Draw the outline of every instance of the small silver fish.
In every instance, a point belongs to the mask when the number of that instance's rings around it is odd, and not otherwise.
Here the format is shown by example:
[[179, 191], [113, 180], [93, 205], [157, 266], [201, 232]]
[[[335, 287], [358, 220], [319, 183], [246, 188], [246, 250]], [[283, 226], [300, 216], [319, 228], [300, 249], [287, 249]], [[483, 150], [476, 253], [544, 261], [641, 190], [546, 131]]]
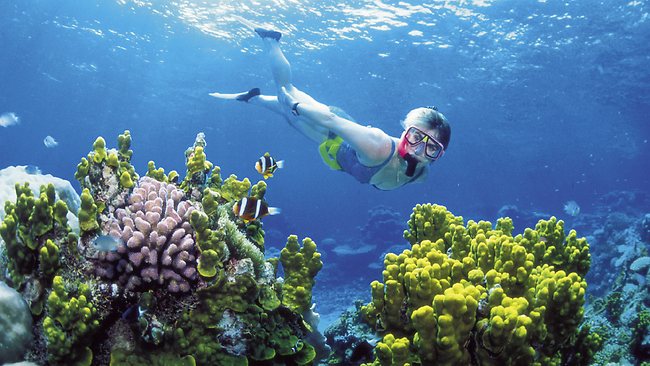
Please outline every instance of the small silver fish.
[[14, 125], [16, 125], [20, 123], [20, 117], [16, 114], [13, 112], [8, 112], [0, 115], [0, 127], [8, 127]]
[[51, 136], [49, 135], [45, 137], [43, 141], [44, 145], [48, 148], [53, 148], [57, 146], [58, 146], [58, 142]]
[[580, 214], [580, 207], [577, 203], [577, 202], [572, 200], [567, 202], [566, 202], [563, 209], [565, 213], [569, 215], [574, 217]]
[[93, 245], [96, 250], [104, 252], [111, 252], [116, 251], [118, 246], [122, 244], [122, 240], [114, 237], [110, 235], [100, 235], [93, 241]]

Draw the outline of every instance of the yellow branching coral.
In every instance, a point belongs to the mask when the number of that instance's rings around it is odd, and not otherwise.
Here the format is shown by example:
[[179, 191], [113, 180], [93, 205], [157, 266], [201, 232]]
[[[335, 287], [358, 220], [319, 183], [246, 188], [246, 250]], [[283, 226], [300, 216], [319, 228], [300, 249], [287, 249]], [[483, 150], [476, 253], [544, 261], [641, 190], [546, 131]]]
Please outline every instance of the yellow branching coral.
[[[464, 223], [462, 217], [455, 216], [442, 206], [428, 204], [415, 206], [404, 235], [413, 246], [399, 254], [387, 254], [384, 261], [383, 282], [375, 281], [371, 284], [372, 301], [361, 309], [365, 319], [380, 333], [405, 337], [412, 345], [415, 363], [445, 365], [469, 364], [478, 360], [487, 365], [533, 364], [537, 360], [550, 360], [559, 357], [558, 345], [570, 342], [582, 318], [586, 284], [584, 277], [589, 268], [589, 248], [585, 238], [578, 238], [574, 230], [564, 236], [563, 222], [554, 219], [540, 221], [535, 229], [526, 229], [523, 235], [512, 236], [514, 227], [510, 218], [499, 219], [495, 227], [486, 221]], [[388, 349], [385, 344], [374, 349], [377, 359], [373, 365], [387, 365]]]
[[322, 267], [321, 255], [316, 249], [316, 245], [309, 237], [303, 240], [301, 248], [296, 235], [290, 235], [286, 245], [281, 251], [280, 260], [284, 269], [285, 277], [284, 283], [282, 288], [283, 294], [282, 304], [300, 314], [307, 310], [311, 307], [312, 288], [315, 282], [314, 279]]

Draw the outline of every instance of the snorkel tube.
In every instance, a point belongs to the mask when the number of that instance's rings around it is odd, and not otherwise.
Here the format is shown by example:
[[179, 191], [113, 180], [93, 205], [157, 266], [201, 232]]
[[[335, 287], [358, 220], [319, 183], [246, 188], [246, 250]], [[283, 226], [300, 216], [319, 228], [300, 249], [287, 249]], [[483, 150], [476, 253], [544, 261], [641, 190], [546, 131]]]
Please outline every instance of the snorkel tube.
[[398, 146], [398, 152], [401, 157], [407, 162], [407, 167], [405, 173], [406, 176], [411, 177], [414, 175], [418, 162], [419, 162], [412, 154], [408, 153], [406, 148], [407, 142], [406, 138], [402, 137], [402, 138]]

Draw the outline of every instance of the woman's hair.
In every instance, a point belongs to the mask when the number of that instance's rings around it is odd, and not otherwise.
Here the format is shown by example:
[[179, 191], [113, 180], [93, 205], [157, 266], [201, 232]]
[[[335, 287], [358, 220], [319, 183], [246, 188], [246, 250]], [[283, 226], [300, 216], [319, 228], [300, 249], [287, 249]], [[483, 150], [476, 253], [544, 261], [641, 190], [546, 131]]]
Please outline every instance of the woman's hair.
[[403, 123], [405, 128], [415, 125], [425, 128], [434, 130], [438, 133], [436, 137], [446, 150], [449, 144], [451, 135], [451, 127], [445, 116], [434, 107], [420, 107], [412, 110], [408, 113]]

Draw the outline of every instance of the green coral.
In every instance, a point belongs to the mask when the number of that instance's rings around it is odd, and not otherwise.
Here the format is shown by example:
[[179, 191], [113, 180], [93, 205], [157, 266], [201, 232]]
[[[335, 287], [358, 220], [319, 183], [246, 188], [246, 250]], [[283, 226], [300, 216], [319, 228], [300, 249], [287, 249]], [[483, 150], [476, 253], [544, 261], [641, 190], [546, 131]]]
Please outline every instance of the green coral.
[[253, 243], [247, 238], [245, 234], [240, 231], [236, 223], [231, 220], [228, 215], [224, 206], [220, 206], [218, 212], [219, 210], [217, 225], [219, 229], [218, 233], [227, 244], [230, 252], [235, 258], [250, 258], [253, 263], [256, 273], [260, 273], [265, 265], [264, 253]]
[[283, 305], [300, 314], [311, 308], [312, 288], [315, 282], [314, 278], [322, 267], [321, 255], [317, 251], [316, 244], [309, 238], [303, 239], [301, 248], [296, 235], [290, 235], [285, 246], [281, 251], [280, 258], [284, 271], [285, 276], [282, 288], [283, 296], [282, 301]]
[[131, 136], [129, 130], [125, 130], [124, 133], [118, 136], [118, 154], [120, 161], [129, 162], [133, 154], [133, 150], [130, 150], [131, 144]]
[[259, 181], [259, 182], [252, 186], [251, 188], [251, 192], [250, 196], [254, 197], [260, 200], [264, 199], [265, 192], [266, 194], [267, 184], [263, 181]]
[[214, 277], [218, 269], [222, 266], [222, 262], [230, 256], [229, 249], [223, 240], [218, 236], [217, 232], [211, 230], [208, 216], [203, 212], [194, 209], [190, 216], [190, 223], [195, 232], [196, 242], [200, 249], [201, 253], [199, 257], [197, 270], [202, 277]]
[[198, 173], [201, 173], [212, 168], [212, 164], [206, 159], [206, 155], [204, 151], [203, 147], [198, 146], [194, 150], [189, 157], [186, 163], [187, 172], [187, 176], [192, 176]]
[[256, 362], [267, 361], [278, 365], [285, 364], [310, 365], [316, 355], [314, 348], [302, 339], [307, 331], [300, 316], [283, 307], [277, 307], [267, 310], [257, 305], [256, 298], [260, 289], [250, 271], [243, 274], [236, 274], [224, 270], [217, 276], [217, 280], [213, 285], [198, 291], [198, 306], [188, 314], [183, 315], [174, 334], [177, 346], [195, 356], [199, 364], [231, 364], [224, 361], [248, 365], [247, 357]]
[[80, 162], [77, 166], [77, 170], [74, 176], [78, 181], [83, 182], [86, 177], [87, 177], [89, 173], [90, 165], [89, 160], [84, 157], [82, 157]]
[[[470, 364], [479, 360], [484, 365], [550, 364], [570, 351], [557, 347], [576, 340], [576, 332], [582, 319], [586, 284], [584, 276], [589, 268], [589, 248], [585, 238], [578, 238], [574, 230], [565, 237], [562, 222], [553, 218], [538, 223], [535, 230], [527, 228], [522, 235], [513, 236], [513, 225], [510, 219], [498, 219], [496, 227], [486, 221], [463, 223], [462, 217], [455, 216], [441, 205], [416, 205], [403, 235], [413, 246], [398, 255], [390, 253], [384, 259], [383, 283], [375, 280], [371, 285], [372, 301], [361, 309], [365, 319], [382, 334], [408, 338], [412, 346], [410, 362], [445, 365]], [[373, 365], [387, 365], [386, 346], [376, 351], [377, 359]], [[579, 357], [588, 357], [585, 352]]]
[[586, 366], [594, 364], [599, 364], [595, 359], [595, 354], [602, 349], [604, 342], [604, 337], [600, 334], [601, 330], [592, 331], [590, 326], [585, 324], [579, 328], [568, 343], [561, 348], [561, 365], [567, 365]]
[[66, 287], [62, 277], [56, 275], [53, 280], [52, 289], [47, 301], [47, 315], [43, 322], [43, 331], [47, 341], [48, 359], [54, 364], [77, 365], [90, 365], [92, 361], [92, 352], [86, 347], [89, 342], [89, 336], [99, 325], [95, 308], [91, 300], [91, 296], [88, 286], [82, 283], [77, 288], [72, 290]]
[[216, 189], [220, 188], [223, 182], [221, 175], [221, 171], [219, 166], [214, 166], [214, 167], [210, 175], [210, 178], [208, 182], [209, 187]]
[[5, 204], [6, 217], [0, 225], [0, 235], [6, 244], [6, 251], [8, 259], [8, 274], [16, 288], [21, 283], [25, 275], [33, 274], [39, 268], [38, 277], [48, 281], [58, 270], [60, 266], [59, 243], [66, 242], [70, 229], [67, 224], [67, 206], [63, 201], [57, 200], [54, 186], [50, 184], [41, 186], [39, 195], [36, 199], [28, 184], [15, 184], [17, 198], [15, 203], [8, 201]]
[[118, 168], [119, 166], [118, 156], [116, 153], [112, 152], [110, 152], [106, 160], [106, 165], [107, 165], [114, 168]]
[[171, 171], [170, 171], [167, 177], [167, 181], [171, 183], [177, 183], [179, 178], [179, 175], [177, 171], [173, 170]]
[[195, 358], [190, 355], [182, 357], [172, 353], [154, 352], [128, 352], [118, 349], [111, 352], [110, 361], [110, 366], [138, 366], [142, 365], [159, 366], [196, 366]]
[[98, 208], [94, 201], [89, 189], [85, 188], [82, 192], [81, 197], [81, 203], [78, 215], [79, 223], [82, 236], [83, 235], [95, 233], [99, 229], [99, 225], [97, 219], [98, 212]]
[[97, 137], [97, 138], [93, 144], [93, 152], [91, 153], [93, 162], [97, 164], [98, 164], [104, 161], [107, 157], [106, 144], [104, 138], [100, 136], [101, 137]]
[[68, 209], [67, 205], [65, 201], [59, 200], [55, 202], [53, 209], [53, 214], [55, 222], [59, 224], [62, 227], [67, 227], [68, 225], [68, 221], [67, 217]]
[[177, 345], [185, 352], [195, 356], [199, 364], [218, 364], [223, 356], [222, 345], [213, 341], [220, 334], [216, 326], [223, 317], [224, 312], [231, 311], [238, 313], [245, 313], [251, 316], [259, 318], [260, 308], [254, 305], [258, 289], [255, 278], [248, 274], [228, 278], [226, 274], [222, 269], [216, 277], [213, 284], [197, 291], [198, 305], [189, 313], [184, 314], [178, 322], [179, 326], [174, 333]]
[[248, 195], [251, 185], [250, 181], [247, 177], [240, 181], [237, 180], [237, 176], [232, 173], [229, 177], [224, 180], [220, 187], [216, 189], [220, 194], [223, 199], [227, 202], [235, 201], [240, 200]]
[[219, 193], [211, 189], [206, 188], [203, 193], [202, 199], [201, 201], [204, 212], [209, 216], [214, 218], [217, 214], [217, 210], [219, 206], [219, 202], [221, 197]]
[[[258, 246], [259, 249], [263, 251], [264, 249], [264, 239], [265, 233], [262, 227], [263, 226], [261, 220], [254, 220], [244, 224], [247, 237]], [[267, 186], [264, 181], [260, 181], [251, 187], [251, 196], [256, 198], [262, 201], [266, 192]]]
[[203, 133], [198, 133], [193, 146], [188, 148], [185, 152], [187, 170], [186, 175], [180, 187], [187, 192], [195, 192], [192, 194], [198, 194], [205, 188], [208, 181], [210, 171], [213, 167], [213, 164], [207, 160], [204, 150], [206, 143]]
[[47, 239], [44, 245], [40, 248], [39, 253], [39, 259], [40, 269], [45, 276], [50, 277], [54, 275], [58, 270], [60, 266], [60, 257], [59, 255], [60, 251], [58, 246], [51, 240]]
[[[383, 366], [407, 366], [411, 364], [410, 362], [413, 358], [409, 349], [410, 347], [410, 341], [406, 337], [398, 338], [391, 334], [387, 334], [382, 341], [377, 343], [375, 350], [375, 354], [377, 358], [377, 364]], [[371, 365], [370, 363], [365, 365]]]
[[165, 176], [164, 169], [162, 168], [156, 168], [155, 163], [154, 161], [149, 161], [148, 164], [148, 169], [146, 175], [147, 176], [155, 179], [161, 182], [167, 182], [167, 177]]
[[82, 189], [88, 189], [97, 206], [98, 213], [103, 213], [106, 207], [116, 206], [123, 202], [139, 177], [130, 161], [133, 152], [129, 150], [131, 139], [130, 134], [128, 130], [119, 136], [118, 140], [119, 150], [107, 149], [105, 139], [100, 136], [95, 140], [92, 150], [81, 161], [78, 165], [75, 177], [80, 183]]
[[262, 251], [264, 251], [264, 240], [265, 232], [262, 227], [263, 226], [261, 220], [254, 220], [244, 224], [245, 228], [246, 236]]
[[134, 183], [132, 179], [130, 174], [126, 171], [123, 171], [120, 177], [120, 183], [121, 187], [126, 188], [132, 188], [134, 185]]

